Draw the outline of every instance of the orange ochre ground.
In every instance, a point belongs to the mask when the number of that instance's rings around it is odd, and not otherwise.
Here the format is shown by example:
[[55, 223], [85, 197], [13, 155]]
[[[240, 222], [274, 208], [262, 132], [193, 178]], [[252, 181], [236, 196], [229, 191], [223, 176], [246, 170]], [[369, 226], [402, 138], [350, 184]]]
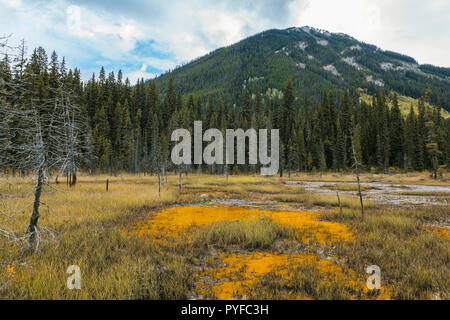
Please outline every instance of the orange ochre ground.
[[448, 240], [450, 240], [450, 230], [448, 228], [442, 227], [431, 227], [431, 231], [432, 230], [439, 236]]
[[[320, 220], [321, 214], [316, 212], [306, 212], [271, 210], [229, 205], [218, 205], [212, 206], [178, 206], [169, 208], [155, 214], [150, 219], [140, 222], [135, 231], [138, 235], [150, 237], [156, 241], [176, 241], [181, 238], [190, 236], [187, 230], [192, 227], [205, 227], [215, 223], [248, 219], [258, 219], [263, 215], [282, 225], [298, 229], [301, 242], [309, 244], [330, 245], [339, 241], [352, 241], [354, 237], [353, 232], [344, 224]], [[218, 267], [207, 268], [197, 272], [193, 276], [197, 284], [196, 291], [199, 296], [215, 297], [222, 300], [228, 300], [238, 298], [245, 298], [250, 289], [261, 277], [271, 274], [289, 280], [292, 276], [291, 272], [295, 266], [301, 263], [313, 263], [320, 274], [321, 281], [343, 281], [347, 287], [351, 287], [360, 292], [365, 291], [365, 278], [356, 274], [353, 270], [341, 267], [332, 260], [322, 259], [314, 254], [292, 254], [256, 251], [257, 252], [233, 253], [219, 253], [209, 260], [215, 260], [220, 262]], [[289, 299], [308, 299], [308, 296], [290, 295], [288, 294], [282, 298]], [[383, 293], [377, 298], [388, 298], [387, 290], [381, 289]], [[197, 281], [200, 279], [209, 281]]]

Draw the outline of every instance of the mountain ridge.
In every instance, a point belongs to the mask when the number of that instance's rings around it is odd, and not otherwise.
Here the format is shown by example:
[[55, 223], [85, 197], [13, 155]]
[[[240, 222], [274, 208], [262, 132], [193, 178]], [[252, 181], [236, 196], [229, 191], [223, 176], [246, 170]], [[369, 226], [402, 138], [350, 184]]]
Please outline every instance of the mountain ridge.
[[241, 98], [242, 90], [246, 88], [253, 92], [259, 91], [264, 93], [269, 89], [282, 90], [288, 74], [292, 78], [295, 92], [298, 97], [318, 97], [324, 89], [341, 90], [362, 88], [373, 94], [381, 90], [389, 91], [394, 90], [403, 95], [418, 98], [430, 87], [433, 93], [430, 98], [432, 103], [440, 103], [444, 109], [450, 111], [450, 68], [440, 67], [426, 64], [420, 65], [412, 56], [381, 49], [377, 46], [360, 41], [347, 34], [331, 32], [307, 26], [283, 29], [274, 29], [266, 30], [228, 46], [219, 48], [205, 55], [160, 76], [155, 79], [163, 93], [167, 85], [168, 79], [172, 75], [176, 87], [183, 95], [192, 94], [206, 94], [210, 92], [222, 92], [227, 94], [235, 101]]

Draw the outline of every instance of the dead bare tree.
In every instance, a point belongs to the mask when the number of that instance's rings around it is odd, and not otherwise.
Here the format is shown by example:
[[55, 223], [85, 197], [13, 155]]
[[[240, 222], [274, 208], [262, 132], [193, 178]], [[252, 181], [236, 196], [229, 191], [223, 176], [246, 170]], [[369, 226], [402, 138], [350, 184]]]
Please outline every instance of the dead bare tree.
[[341, 216], [343, 213], [343, 211], [341, 202], [338, 190], [336, 187], [336, 193], [338, 201], [340, 212]]
[[64, 129], [64, 142], [61, 152], [64, 155], [62, 163], [59, 167], [60, 169], [60, 173], [66, 173], [69, 177], [69, 186], [74, 186], [77, 181], [78, 161], [77, 160], [83, 154], [89, 154], [90, 139], [89, 132], [87, 125], [87, 121], [84, 117], [79, 106], [72, 101], [77, 98], [73, 92], [61, 92], [61, 101], [63, 113], [61, 123]]
[[229, 171], [228, 166], [226, 163], [224, 166], [224, 169], [226, 177], [226, 183], [228, 186], [229, 175]]
[[[10, 129], [14, 115], [9, 112], [4, 112], [10, 109], [10, 101], [13, 96], [13, 92], [11, 89], [13, 85], [7, 74], [4, 73], [6, 69], [0, 68], [0, 168], [0, 172], [11, 162], [11, 144], [14, 139], [13, 133]], [[23, 213], [29, 206], [23, 208], [18, 210], [9, 206], [8, 201], [14, 196], [8, 192], [11, 188], [12, 184], [5, 180], [0, 180], [0, 186], [2, 190], [0, 193], [0, 236], [7, 241], [15, 244], [23, 242], [25, 238], [12, 227], [16, 221], [16, 217]], [[8, 185], [7, 189], [3, 189], [3, 185]], [[0, 47], [4, 48], [3, 43], [1, 43]]]
[[161, 196], [161, 177], [160, 170], [159, 166], [157, 170], [158, 178], [158, 194], [160, 198]]
[[21, 76], [5, 74], [6, 70], [0, 70], [0, 147], [0, 165], [19, 170], [28, 171], [34, 173], [34, 179], [32, 211], [28, 227], [23, 237], [17, 237], [11, 229], [7, 234], [17, 239], [28, 239], [28, 248], [34, 251], [38, 248], [41, 237], [40, 231], [47, 229], [37, 227], [40, 216], [41, 197], [45, 187], [54, 190], [49, 183], [49, 178], [52, 171], [57, 171], [58, 175], [66, 173], [70, 175], [72, 184], [76, 181], [77, 159], [83, 149], [82, 144], [86, 141], [80, 138], [87, 132], [81, 110], [74, 97], [75, 93], [63, 83], [49, 89], [48, 97], [39, 96], [35, 90], [36, 84], [39, 80], [39, 75], [35, 74], [29, 70], [24, 70]]
[[361, 163], [359, 159], [355, 150], [354, 138], [353, 135], [351, 139], [352, 145], [353, 161], [353, 165], [354, 171], [356, 175], [358, 188], [358, 194], [360, 199], [361, 211], [361, 216], [364, 221], [364, 209], [362, 193], [361, 191], [360, 178], [359, 168], [361, 167]]
[[181, 164], [178, 168], [179, 180], [179, 190], [183, 189], [182, 188], [182, 167]]

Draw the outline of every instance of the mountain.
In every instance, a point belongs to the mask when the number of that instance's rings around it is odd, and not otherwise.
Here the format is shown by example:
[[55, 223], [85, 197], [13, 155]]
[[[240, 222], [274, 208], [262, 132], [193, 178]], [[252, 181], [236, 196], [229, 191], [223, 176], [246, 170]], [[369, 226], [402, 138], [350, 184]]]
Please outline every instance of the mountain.
[[175, 86], [183, 95], [222, 91], [227, 94], [235, 101], [241, 97], [243, 88], [247, 88], [252, 92], [279, 92], [284, 86], [287, 76], [291, 76], [296, 96], [300, 98], [319, 97], [324, 88], [336, 90], [345, 88], [352, 89], [361, 88], [372, 94], [384, 89], [387, 93], [393, 90], [405, 96], [417, 98], [423, 95], [428, 87], [432, 90], [431, 103], [440, 103], [443, 108], [450, 111], [450, 68], [446, 68], [429, 65], [421, 65], [412, 57], [390, 51], [385, 51], [373, 45], [359, 41], [348, 35], [340, 33], [333, 33], [306, 26], [299, 28], [295, 27], [282, 30], [272, 29], [252, 36], [232, 45], [218, 49], [155, 79], [164, 93], [169, 77], [173, 77]]

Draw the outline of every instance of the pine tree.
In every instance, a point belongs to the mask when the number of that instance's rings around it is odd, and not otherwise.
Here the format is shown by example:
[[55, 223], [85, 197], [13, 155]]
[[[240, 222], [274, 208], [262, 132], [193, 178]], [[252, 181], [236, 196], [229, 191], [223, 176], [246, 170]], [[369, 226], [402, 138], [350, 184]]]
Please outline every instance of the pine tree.
[[169, 122], [170, 118], [176, 110], [176, 104], [177, 104], [175, 91], [172, 77], [170, 77], [168, 83], [167, 90], [164, 101], [163, 106], [164, 104], [163, 114], [162, 112], [163, 120], [162, 118], [163, 127], [167, 127], [167, 126]]
[[213, 117], [213, 116], [215, 112], [215, 105], [214, 96], [211, 92], [208, 96], [208, 98], [206, 106], [206, 118], [204, 122], [204, 126], [208, 128], [214, 128]]
[[298, 145], [297, 150], [298, 154], [297, 158], [298, 160], [298, 164], [297, 166], [300, 171], [306, 170], [306, 154], [304, 136], [302, 128], [299, 128], [297, 132], [297, 141]]
[[246, 89], [244, 89], [243, 96], [242, 113], [244, 122], [249, 123], [250, 123], [252, 114], [251, 105], [251, 101], [250, 92]]
[[346, 169], [347, 156], [345, 140], [343, 131], [340, 124], [340, 119], [338, 119], [337, 122], [337, 148], [336, 152], [337, 156], [337, 168], [341, 169], [342, 170]]
[[124, 125], [123, 125], [125, 113], [120, 102], [118, 102], [114, 114], [114, 120], [115, 128], [114, 132], [113, 149], [112, 164], [114, 175], [117, 175], [119, 169], [123, 164], [121, 160], [122, 152], [123, 135]]
[[290, 177], [291, 172], [296, 169], [296, 167], [300, 161], [299, 156], [299, 146], [297, 142], [297, 137], [295, 128], [293, 126], [288, 143], [287, 148], [289, 149], [288, 154], [289, 154], [289, 158], [287, 158], [287, 162], [288, 176]]
[[151, 147], [150, 151], [151, 157], [151, 167], [153, 171], [159, 172], [160, 170], [160, 163], [159, 159], [160, 149], [160, 142], [159, 137], [160, 137], [158, 116], [155, 112], [153, 115], [151, 129], [152, 129], [151, 142]]
[[138, 175], [140, 175], [141, 171], [141, 166], [142, 144], [142, 140], [140, 124], [141, 122], [142, 114], [141, 110], [138, 110], [136, 117], [136, 122], [135, 127], [133, 131], [133, 172]]
[[54, 50], [51, 56], [50, 68], [49, 79], [49, 88], [53, 91], [55, 91], [60, 85], [60, 81], [59, 66], [58, 57], [55, 51]]
[[360, 163], [362, 163], [362, 157], [361, 138], [361, 128], [359, 124], [355, 127], [353, 135], [353, 145], [356, 157], [356, 160]]
[[204, 120], [204, 116], [203, 107], [201, 96], [198, 96], [196, 101], [195, 108], [195, 120]]
[[106, 170], [110, 169], [110, 162], [112, 150], [111, 142], [106, 135], [109, 131], [109, 127], [104, 106], [102, 106], [96, 114], [95, 119], [95, 123], [96, 123], [93, 135], [94, 153], [97, 160], [97, 164], [96, 166], [101, 172], [105, 172]]
[[391, 149], [390, 144], [390, 132], [389, 128], [390, 118], [389, 109], [386, 103], [386, 97], [382, 91], [377, 97], [377, 106], [378, 120], [377, 124], [378, 128], [377, 145], [377, 156], [379, 169], [385, 172], [389, 169]]
[[[124, 118], [122, 123], [122, 127], [121, 134], [122, 135], [121, 142], [120, 156], [122, 165], [123, 168], [130, 172], [131, 168], [133, 149], [133, 134], [131, 118], [129, 112], [128, 108], [124, 108]], [[125, 100], [125, 106], [127, 106], [127, 100]]]
[[450, 120], [447, 120], [446, 129], [446, 143], [445, 152], [444, 163], [445, 163], [447, 167], [447, 171], [450, 171]]
[[399, 106], [397, 93], [394, 92], [391, 111], [390, 124], [390, 149], [391, 155], [390, 157], [392, 165], [398, 167], [402, 167], [404, 158], [403, 152], [404, 148], [404, 143], [403, 139], [404, 137], [403, 126], [403, 122], [402, 117]]
[[[428, 152], [429, 158], [431, 161], [431, 167], [433, 174], [433, 178], [436, 179], [438, 178], [439, 160], [442, 157], [443, 153], [439, 148], [438, 137], [439, 139], [439, 123], [435, 123], [432, 118], [426, 122], [426, 126], [428, 135], [427, 136], [426, 147]], [[440, 122], [440, 117], [438, 118], [433, 119]]]
[[416, 130], [416, 119], [414, 111], [413, 106], [411, 105], [409, 114], [406, 120], [404, 137], [405, 141], [406, 166], [406, 169], [410, 171], [416, 168], [416, 138], [417, 135]]
[[15, 79], [20, 82], [20, 81], [24, 79], [24, 73], [26, 69], [27, 63], [27, 55], [26, 51], [27, 51], [24, 38], [22, 39], [18, 49], [18, 53], [14, 59], [14, 63], [13, 72]]
[[281, 142], [284, 148], [283, 152], [284, 151], [280, 165], [280, 176], [283, 176], [283, 166], [286, 162], [286, 160], [290, 158], [289, 149], [289, 138], [292, 131], [293, 125], [293, 121], [295, 118], [295, 111], [294, 106], [295, 98], [293, 90], [292, 81], [290, 76], [288, 76], [285, 87], [283, 102], [281, 110], [281, 123], [280, 130]]
[[349, 94], [348, 90], [345, 90], [343, 95], [341, 99], [340, 124], [342, 132], [343, 137], [342, 146], [345, 148], [344, 166], [343, 168], [345, 169], [351, 166], [352, 152], [351, 143], [351, 139], [353, 132], [352, 110], [352, 106], [350, 104], [349, 98]]
[[258, 91], [255, 95], [254, 112], [254, 113], [256, 117], [256, 122], [257, 126], [254, 127], [258, 127], [262, 120], [262, 113], [263, 109], [262, 104], [261, 95]]
[[421, 171], [425, 170], [426, 158], [425, 159], [426, 152], [426, 147], [425, 140], [427, 135], [425, 115], [425, 107], [424, 102], [422, 98], [419, 99], [418, 108], [419, 112], [418, 117], [416, 131], [416, 155], [417, 153], [416, 160], [416, 170]]
[[159, 144], [160, 150], [158, 162], [160, 166], [160, 170], [163, 180], [163, 182], [166, 176], [166, 171], [168, 166], [169, 156], [169, 146], [168, 141], [164, 133], [161, 133], [159, 141]]

